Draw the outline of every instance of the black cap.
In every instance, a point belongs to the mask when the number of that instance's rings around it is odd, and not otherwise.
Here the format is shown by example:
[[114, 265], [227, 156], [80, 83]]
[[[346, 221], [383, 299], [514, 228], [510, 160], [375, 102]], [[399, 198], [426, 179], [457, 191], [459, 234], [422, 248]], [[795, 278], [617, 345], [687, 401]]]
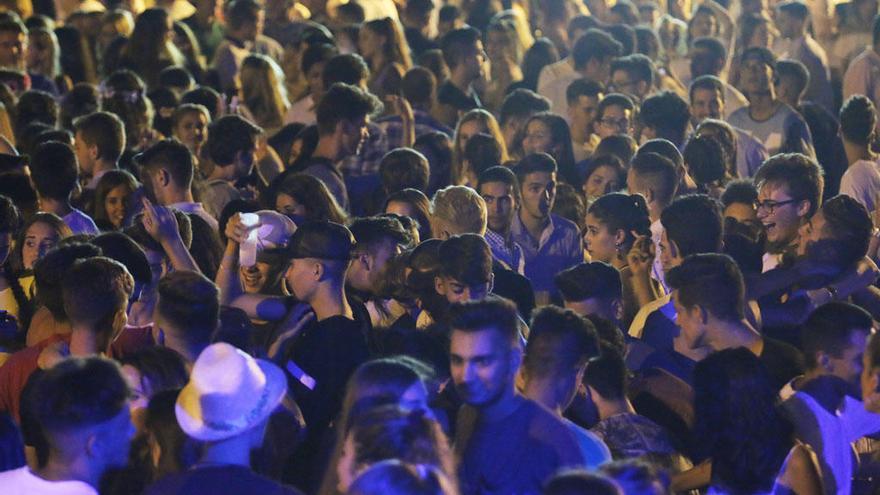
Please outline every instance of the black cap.
[[351, 255], [355, 242], [352, 233], [344, 226], [336, 223], [325, 221], [315, 221], [300, 225], [290, 239], [288, 247], [288, 256], [292, 259], [311, 258], [329, 260], [347, 261], [351, 259]]

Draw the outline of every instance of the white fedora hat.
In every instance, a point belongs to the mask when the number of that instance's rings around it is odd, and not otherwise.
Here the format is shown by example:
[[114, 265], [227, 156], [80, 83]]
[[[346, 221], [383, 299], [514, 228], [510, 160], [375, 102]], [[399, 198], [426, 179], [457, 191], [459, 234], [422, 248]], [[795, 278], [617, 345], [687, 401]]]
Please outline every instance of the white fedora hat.
[[189, 381], [178, 396], [175, 411], [179, 425], [188, 436], [203, 441], [217, 441], [235, 436], [259, 424], [269, 416], [282, 399], [287, 389], [286, 377], [277, 366], [267, 361], [254, 359], [244, 352], [226, 343], [216, 343], [206, 348], [199, 356], [194, 365]]

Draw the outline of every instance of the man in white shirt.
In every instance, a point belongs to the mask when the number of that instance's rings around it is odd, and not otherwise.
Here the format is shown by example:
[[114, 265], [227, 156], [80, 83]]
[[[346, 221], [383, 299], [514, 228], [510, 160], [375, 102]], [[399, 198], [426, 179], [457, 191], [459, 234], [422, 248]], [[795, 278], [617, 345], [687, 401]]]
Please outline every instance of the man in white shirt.
[[871, 145], [874, 140], [877, 121], [875, 105], [865, 95], [855, 95], [847, 99], [840, 111], [841, 133], [848, 166], [842, 177], [839, 192], [853, 198], [863, 205], [869, 212], [873, 212], [878, 206], [877, 202], [880, 191], [880, 166], [878, 166], [878, 155], [871, 150]]
[[810, 13], [806, 4], [799, 0], [793, 0], [778, 5], [777, 24], [783, 37], [790, 40], [787, 51], [783, 53], [781, 57], [799, 61], [806, 66], [810, 74], [809, 84], [806, 91], [805, 99], [821, 105], [829, 111], [834, 112], [833, 92], [831, 85], [830, 71], [826, 52], [819, 44], [807, 31], [810, 18]]
[[94, 190], [103, 174], [110, 170], [118, 169], [117, 163], [125, 147], [126, 141], [124, 126], [120, 118], [112, 113], [100, 111], [92, 113], [79, 118], [74, 121], [75, 139], [74, 148], [81, 173], [88, 180], [85, 184], [85, 189]]

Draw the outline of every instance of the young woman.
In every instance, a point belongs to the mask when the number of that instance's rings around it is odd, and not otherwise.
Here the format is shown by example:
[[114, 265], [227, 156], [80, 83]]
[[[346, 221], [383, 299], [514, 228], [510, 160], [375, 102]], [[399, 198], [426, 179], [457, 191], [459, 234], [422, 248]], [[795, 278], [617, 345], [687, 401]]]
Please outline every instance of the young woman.
[[207, 129], [208, 125], [211, 121], [210, 113], [204, 105], [185, 103], [176, 108], [172, 116], [172, 133], [174, 137], [186, 146], [197, 160], [201, 155], [201, 150], [203, 145], [207, 139]]
[[45, 77], [53, 82], [61, 75], [60, 56], [60, 50], [58, 40], [53, 31], [42, 28], [37, 28], [29, 31], [28, 36], [27, 63], [28, 72], [32, 74], [38, 74]]
[[102, 82], [101, 89], [101, 109], [115, 114], [123, 121], [126, 135], [126, 146], [129, 151], [139, 151], [158, 138], [157, 132], [152, 129], [154, 113], [154, 106], [146, 95], [146, 87], [143, 80], [136, 74], [129, 70], [122, 70], [113, 73]]
[[264, 129], [269, 136], [282, 127], [285, 115], [289, 106], [287, 99], [283, 73], [280, 68], [273, 60], [266, 56], [257, 54], [251, 54], [244, 59], [238, 76], [240, 83], [240, 95], [245, 116]]
[[273, 209], [291, 218], [298, 224], [304, 221], [312, 220], [317, 221], [329, 221], [342, 224], [346, 224], [347, 216], [322, 181], [310, 175], [296, 173], [288, 176], [282, 180], [275, 190]]
[[522, 141], [523, 150], [526, 155], [536, 153], [546, 153], [550, 155], [556, 160], [558, 168], [558, 178], [572, 184], [578, 183], [575, 167], [571, 135], [568, 125], [563, 117], [549, 112], [541, 112], [530, 117], [525, 126]]
[[[453, 185], [464, 185], [467, 178], [467, 172], [464, 168], [464, 150], [469, 139], [476, 134], [483, 133], [493, 136], [502, 149], [501, 164], [509, 160], [506, 143], [497, 121], [493, 115], [485, 110], [476, 109], [468, 112], [460, 118], [456, 127], [453, 140], [454, 144], [453, 151], [451, 172]], [[569, 150], [571, 145], [569, 142]]]
[[98, 226], [102, 231], [115, 230], [120, 230], [128, 226], [126, 222], [131, 222], [132, 206], [130, 200], [132, 195], [138, 187], [138, 182], [129, 172], [122, 170], [112, 170], [105, 173], [98, 182], [95, 192], [94, 210], [92, 216]]
[[393, 193], [386, 198], [383, 213], [391, 213], [410, 218], [418, 224], [419, 240], [422, 241], [433, 238], [430, 223], [430, 202], [426, 195], [420, 191], [415, 189], [405, 189]]
[[14, 260], [16, 260], [22, 270], [32, 270], [36, 261], [44, 256], [49, 250], [57, 245], [59, 241], [72, 235], [72, 231], [60, 217], [51, 213], [37, 212], [23, 226], [20, 231], [16, 243]]
[[150, 8], [141, 13], [137, 18], [133, 32], [126, 45], [122, 50], [120, 61], [121, 66], [135, 71], [143, 77], [150, 88], [155, 88], [158, 84], [158, 75], [163, 68], [174, 65], [186, 65], [183, 55], [173, 42], [173, 21], [166, 9]]
[[24, 332], [32, 314], [32, 310], [28, 295], [21, 283], [11, 262], [13, 247], [13, 242], [22, 222], [20, 213], [11, 200], [4, 196], [0, 196], [0, 310], [15, 318], [20, 332]]
[[621, 189], [624, 184], [626, 177], [626, 171], [621, 161], [617, 156], [608, 154], [597, 156], [591, 159], [584, 170], [584, 181], [581, 189], [586, 199], [588, 207], [600, 197], [604, 195]]
[[369, 21], [364, 23], [358, 33], [358, 50], [370, 66], [371, 76], [368, 85], [371, 92], [384, 100], [384, 96], [400, 94], [403, 75], [413, 66], [408, 45], [402, 29], [398, 22], [387, 17]]

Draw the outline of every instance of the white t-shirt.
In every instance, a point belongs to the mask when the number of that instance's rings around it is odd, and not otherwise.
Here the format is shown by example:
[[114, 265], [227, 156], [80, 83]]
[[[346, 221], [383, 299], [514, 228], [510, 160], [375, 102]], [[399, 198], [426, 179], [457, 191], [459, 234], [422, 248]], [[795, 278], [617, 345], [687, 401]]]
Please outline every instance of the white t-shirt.
[[877, 207], [877, 197], [880, 192], [880, 166], [877, 162], [866, 160], [858, 160], [847, 168], [841, 179], [839, 192], [851, 197], [866, 207], [869, 213], [874, 211]]
[[21, 468], [0, 473], [0, 491], [5, 495], [97, 495], [98, 493], [93, 487], [83, 481], [59, 481], [55, 482], [42, 479], [30, 472], [27, 466]]

